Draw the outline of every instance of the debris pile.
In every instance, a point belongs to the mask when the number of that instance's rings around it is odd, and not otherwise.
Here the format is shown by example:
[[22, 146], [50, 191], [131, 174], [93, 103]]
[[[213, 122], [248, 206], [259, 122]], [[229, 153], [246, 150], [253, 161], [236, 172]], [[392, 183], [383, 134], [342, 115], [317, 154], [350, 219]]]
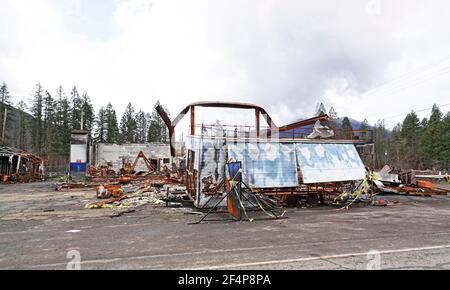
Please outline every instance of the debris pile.
[[377, 195], [381, 192], [376, 188], [379, 183], [377, 179], [377, 175], [373, 172], [368, 171], [365, 176], [364, 179], [355, 186], [353, 184], [349, 184], [342, 194], [338, 195], [334, 200], [332, 204], [342, 206], [341, 210], [342, 209], [348, 209], [352, 205], [356, 203], [362, 203], [373, 206], [386, 206], [390, 204], [389, 201], [381, 199]]
[[23, 151], [18, 149], [7, 147], [0, 147], [0, 183], [21, 182], [29, 182], [43, 179], [45, 177], [44, 166], [44, 159], [28, 152]]
[[376, 173], [377, 179], [378, 179], [375, 184], [379, 192], [384, 193], [390, 193], [406, 195], [423, 196], [447, 195], [448, 191], [437, 187], [433, 183], [433, 181], [448, 179], [448, 174], [444, 175], [440, 174], [433, 174], [433, 172], [426, 172], [429, 174], [423, 174], [424, 172], [413, 170], [397, 170], [387, 164], [381, 171]]
[[100, 201], [86, 204], [85, 208], [89, 209], [110, 208], [134, 208], [149, 204], [158, 206], [161, 205], [166, 205], [170, 202], [181, 202], [187, 198], [185, 191], [179, 188], [170, 187], [166, 187], [166, 189], [156, 188], [152, 186], [145, 186], [147, 185], [140, 186], [128, 185], [124, 186], [118, 185], [102, 185], [97, 187], [97, 198], [102, 200]]
[[[441, 180], [448, 181], [448, 175], [436, 174], [432, 172], [418, 174], [418, 171], [412, 170], [405, 171], [396, 169], [386, 164], [379, 172], [368, 171], [364, 179], [356, 186], [350, 183], [343, 192], [334, 199], [333, 204], [338, 205], [343, 205], [343, 208], [348, 208], [355, 203], [363, 203], [375, 206], [385, 206], [391, 204], [387, 201], [379, 198], [379, 194], [396, 194], [412, 196], [421, 196], [428, 197], [440, 195], [447, 195], [449, 191], [436, 187], [432, 181]], [[431, 181], [423, 180], [427, 178]]]
[[[174, 185], [184, 183], [184, 173], [178, 170], [170, 170], [167, 166], [157, 167], [153, 166], [149, 160], [141, 150], [137, 156], [133, 163], [124, 162], [123, 167], [117, 172], [111, 168], [111, 164], [101, 165], [96, 167], [91, 165], [87, 167], [87, 174], [85, 182], [64, 181], [57, 184], [55, 189], [58, 191], [62, 191], [86, 189], [88, 190], [97, 189], [100, 185], [105, 187], [100, 194], [101, 195], [117, 197], [119, 194], [116, 189], [122, 185], [130, 184], [133, 185], [160, 187], [164, 185]], [[136, 171], [135, 169], [138, 163], [141, 158], [149, 171]]]

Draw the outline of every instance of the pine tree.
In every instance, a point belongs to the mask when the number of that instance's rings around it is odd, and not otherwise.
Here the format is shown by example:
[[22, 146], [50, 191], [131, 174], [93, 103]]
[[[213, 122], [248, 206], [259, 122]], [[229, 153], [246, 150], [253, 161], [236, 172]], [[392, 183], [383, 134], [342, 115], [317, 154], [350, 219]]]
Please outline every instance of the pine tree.
[[71, 102], [72, 106], [71, 107], [72, 111], [71, 118], [71, 129], [74, 130], [80, 130], [81, 128], [81, 119], [83, 108], [83, 101], [78, 92], [77, 88], [75, 87], [74, 87], [71, 92]]
[[421, 130], [420, 125], [420, 121], [418, 118], [416, 113], [413, 111], [407, 115], [402, 124], [401, 136], [403, 143], [405, 151], [403, 155], [403, 164], [402, 164], [404, 168], [413, 169], [418, 168], [419, 161], [418, 156], [418, 150]]
[[389, 144], [389, 134], [386, 128], [385, 121], [383, 120], [379, 120], [375, 126], [374, 130], [374, 134], [373, 139], [374, 137], [375, 155], [375, 167], [380, 168], [387, 164], [388, 160], [387, 156]]
[[42, 86], [40, 83], [36, 85], [33, 95], [31, 113], [34, 118], [32, 126], [32, 138], [33, 148], [36, 153], [40, 154], [43, 150], [43, 144], [45, 137], [43, 123], [43, 111], [44, 95], [44, 91]]
[[11, 105], [11, 96], [6, 83], [4, 81], [0, 87], [0, 103], [2, 104]]
[[120, 127], [120, 141], [123, 143], [135, 143], [136, 141], [136, 133], [137, 125], [136, 125], [134, 109], [131, 103], [129, 103], [122, 117]]
[[119, 130], [118, 123], [115, 110], [114, 109], [111, 103], [109, 103], [106, 108], [105, 112], [106, 118], [106, 143], [112, 144], [114, 143], [118, 143], [119, 141]]
[[317, 103], [316, 110], [316, 116], [321, 116], [319, 115], [327, 114], [326, 108], [325, 107], [323, 103], [319, 103], [318, 105]]
[[[159, 100], [155, 105], [152, 112], [150, 119], [150, 123], [148, 127], [148, 142], [159, 142], [168, 143], [169, 141], [168, 130], [165, 124], [160, 116], [156, 110], [156, 107], [160, 105]], [[167, 108], [163, 108], [167, 113], [168, 111]], [[169, 113], [168, 113], [169, 117], [170, 117]]]
[[108, 126], [106, 110], [102, 105], [100, 109], [99, 109], [97, 117], [95, 121], [95, 132], [94, 137], [96, 142], [100, 143], [104, 143], [106, 142], [107, 134], [107, 126]]
[[18, 127], [17, 125], [18, 130], [16, 132], [16, 147], [22, 150], [26, 151], [28, 150], [27, 145], [27, 132], [28, 124], [26, 116], [27, 104], [23, 101], [19, 101], [16, 106], [18, 110], [19, 117], [18, 120]]
[[152, 118], [149, 126], [148, 133], [148, 142], [161, 142], [161, 131], [157, 121]]
[[[4, 81], [0, 87], [0, 137], [1, 139], [4, 135], [6, 140], [6, 126], [8, 123], [8, 117], [7, 106], [11, 106], [11, 98], [10, 93], [7, 86], [5, 82]], [[7, 141], [2, 139], [0, 143], [0, 144], [5, 145]], [[5, 117], [5, 111], [7, 115], [7, 117], [6, 124], [4, 119]], [[3, 130], [5, 130], [5, 135], [3, 131]], [[5, 128], [3, 128], [4, 126], [5, 124]]]
[[439, 155], [440, 169], [447, 170], [445, 171], [450, 171], [450, 112], [448, 112], [441, 120], [438, 132], [439, 140], [438, 138], [438, 143], [441, 144]]
[[[402, 156], [404, 151], [404, 142], [401, 136], [401, 125], [399, 122], [393, 129], [390, 135], [390, 137], [388, 141], [388, 148], [386, 152], [387, 154], [387, 164], [389, 164], [395, 167], [400, 168], [402, 167]], [[384, 166], [384, 164], [380, 164], [379, 166]], [[377, 155], [377, 148], [375, 148], [376, 152]]]
[[87, 92], [84, 92], [82, 96], [82, 104], [81, 108], [83, 115], [83, 129], [87, 131], [90, 138], [92, 136], [92, 132], [94, 123], [95, 115], [94, 109], [91, 102], [90, 98]]
[[331, 107], [328, 116], [329, 114], [330, 119], [334, 120], [337, 119], [338, 119], [338, 117], [337, 113], [334, 108], [335, 107]]
[[443, 161], [440, 157], [441, 153], [444, 148], [446, 143], [450, 142], [450, 141], [441, 141], [440, 135], [443, 134], [445, 135], [445, 132], [441, 132], [442, 128], [441, 124], [442, 118], [442, 114], [438, 107], [434, 104], [432, 111], [429, 121], [426, 123], [420, 138], [418, 151], [420, 155], [420, 160], [423, 167], [428, 168], [435, 168], [441, 166], [443, 166], [442, 161]]
[[443, 116], [443, 115], [439, 108], [435, 103], [432, 108], [432, 111], [429, 122], [435, 122], [437, 123], [441, 121]]
[[54, 153], [57, 149], [57, 145], [58, 147], [56, 136], [59, 134], [55, 125], [55, 103], [50, 93], [47, 90], [44, 95], [43, 104], [43, 129], [44, 135], [43, 148], [43, 152], [47, 154]]
[[342, 137], [345, 139], [351, 139], [352, 136], [351, 136], [353, 129], [350, 121], [348, 117], [344, 117], [342, 123], [341, 127], [342, 131]]
[[370, 129], [370, 127], [367, 119], [363, 119], [365, 120], [360, 124], [359, 130], [363, 132], [360, 132], [360, 135], [361, 139], [365, 139], [369, 137], [366, 135], [368, 135], [366, 131]]
[[71, 111], [70, 103], [66, 95], [62, 86], [59, 86], [56, 92], [55, 109], [55, 122], [58, 133], [56, 136], [57, 149], [57, 153], [62, 154], [68, 156], [70, 149], [71, 123], [72, 118]]
[[361, 122], [359, 130], [368, 130], [370, 127], [367, 119], [364, 119], [362, 123]]
[[136, 142], [141, 143], [145, 143], [147, 140], [147, 134], [148, 130], [146, 114], [141, 110], [136, 114], [136, 124], [137, 128], [136, 135]]

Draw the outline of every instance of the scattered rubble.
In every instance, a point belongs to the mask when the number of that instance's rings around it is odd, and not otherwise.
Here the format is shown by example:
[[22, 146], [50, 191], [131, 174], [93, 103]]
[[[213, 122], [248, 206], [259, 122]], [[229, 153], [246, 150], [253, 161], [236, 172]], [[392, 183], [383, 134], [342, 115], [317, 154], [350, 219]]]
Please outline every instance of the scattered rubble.
[[334, 204], [339, 205], [343, 205], [343, 208], [348, 208], [355, 203], [363, 203], [374, 206], [383, 206], [392, 205], [389, 201], [380, 199], [379, 196], [383, 194], [396, 194], [412, 196], [420, 196], [427, 197], [443, 195], [448, 195], [448, 190], [438, 188], [430, 181], [423, 180], [417, 178], [425, 178], [430, 175], [432, 179], [437, 176], [441, 176], [441, 174], [437, 175], [433, 174], [419, 176], [415, 174], [414, 170], [405, 171], [395, 170], [392, 166], [387, 165], [378, 172], [374, 172], [368, 173], [363, 181], [362, 181], [355, 187], [350, 186], [334, 200]]
[[187, 199], [187, 195], [184, 190], [180, 190], [179, 188], [172, 188], [169, 186], [165, 189], [157, 188], [150, 186], [141, 186], [127, 185], [123, 186], [117, 185], [102, 185], [97, 188], [97, 198], [103, 200], [101, 201], [86, 204], [85, 208], [89, 209], [110, 208], [134, 208], [149, 204], [158, 206], [161, 205], [166, 205], [170, 202], [180, 202]]
[[[56, 184], [56, 191], [87, 190], [96, 192], [96, 197], [101, 201], [91, 202], [85, 205], [86, 209], [114, 208], [118, 209], [125, 208], [135, 208], [149, 204], [159, 206], [182, 201], [188, 199], [185, 188], [182, 184], [183, 180], [183, 174], [178, 171], [171, 171], [165, 166], [161, 167], [159, 171], [155, 168], [141, 150], [133, 163], [125, 163], [122, 169], [117, 172], [111, 169], [109, 165], [103, 165], [96, 167], [92, 166], [88, 166], [86, 181], [82, 182], [66, 181], [60, 182]], [[135, 169], [137, 164], [140, 159], [144, 160], [148, 170], [136, 172]]]
[[[305, 207], [332, 203], [346, 209], [357, 203], [373, 206], [387, 206], [392, 204], [379, 196], [386, 193], [394, 194], [432, 196], [437, 195], [446, 195], [447, 191], [436, 187], [433, 182], [437, 180], [450, 180], [447, 174], [397, 169], [387, 165], [376, 173], [365, 166], [357, 146], [374, 146], [371, 130], [364, 130], [340, 132], [333, 125], [331, 117], [325, 114], [279, 127], [275, 125], [269, 114], [262, 108], [252, 104], [212, 102], [191, 103], [172, 120], [160, 105], [156, 109], [167, 127], [170, 141], [174, 141], [175, 128], [186, 115], [190, 115], [190, 131], [180, 156], [176, 154], [175, 142], [169, 142], [171, 159], [155, 155], [151, 160], [145, 154], [152, 156], [151, 151], [140, 151], [134, 159], [134, 153], [125, 152], [114, 160], [100, 159], [110, 163], [97, 166], [88, 166], [86, 180], [82, 182], [65, 181], [57, 184], [57, 190], [95, 190], [98, 201], [87, 204], [85, 208], [133, 208], [148, 204], [181, 206], [184, 200], [191, 200], [195, 207], [203, 209], [229, 206], [230, 201], [224, 199], [230, 192], [234, 180], [227, 172], [227, 166], [232, 162], [239, 165], [242, 182], [248, 189], [250, 193], [266, 203], [268, 208], [290, 205]], [[196, 107], [211, 108], [244, 109], [253, 111], [256, 126], [234, 126], [217, 123], [212, 125], [196, 123]]]
[[[448, 191], [435, 186], [432, 181], [438, 179], [445, 179], [445, 175], [438, 174], [433, 174], [433, 172], [428, 171], [429, 174], [424, 175], [416, 174], [420, 171], [412, 170], [396, 170], [390, 166], [386, 165], [381, 171], [375, 174], [378, 178], [378, 182], [375, 183], [377, 190], [381, 193], [389, 193], [419, 196], [424, 196], [447, 195]], [[423, 180], [428, 179], [430, 180]]]

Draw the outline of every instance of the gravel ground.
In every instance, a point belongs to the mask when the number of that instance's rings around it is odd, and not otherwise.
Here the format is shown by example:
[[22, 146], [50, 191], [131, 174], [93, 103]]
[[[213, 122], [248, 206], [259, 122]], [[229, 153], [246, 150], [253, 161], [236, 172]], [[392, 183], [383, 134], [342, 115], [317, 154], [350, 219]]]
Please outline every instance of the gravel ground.
[[[390, 269], [450, 269], [450, 200], [447, 196], [425, 197], [387, 196], [383, 198], [398, 203], [385, 207], [371, 207], [355, 206], [346, 211], [327, 206], [308, 209], [291, 208], [286, 211], [287, 219], [249, 222], [219, 222], [196, 225], [187, 224], [199, 219], [192, 208], [170, 208], [148, 205], [140, 207], [131, 212], [108, 209], [89, 210], [84, 208], [85, 203], [95, 201], [95, 193], [91, 191], [67, 192], [54, 192], [54, 184], [49, 182], [0, 186], [0, 269], [65, 269], [71, 260], [69, 251], [76, 250], [81, 254], [81, 269], [365, 269], [369, 266]], [[366, 254], [372, 250], [377, 250], [371, 255]]]

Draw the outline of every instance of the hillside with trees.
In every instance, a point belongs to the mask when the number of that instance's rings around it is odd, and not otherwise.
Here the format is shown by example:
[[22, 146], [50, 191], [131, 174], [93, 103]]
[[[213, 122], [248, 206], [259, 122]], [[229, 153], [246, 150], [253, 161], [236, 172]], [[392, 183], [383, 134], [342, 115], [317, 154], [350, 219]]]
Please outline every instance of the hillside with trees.
[[387, 130], [384, 121], [379, 121], [374, 127], [375, 151], [376, 167], [381, 167], [385, 164], [390, 164], [398, 168], [411, 169], [428, 169], [445, 170], [450, 168], [450, 111], [444, 115], [440, 110], [438, 106], [434, 105], [430, 117], [420, 120], [414, 110], [406, 116], [402, 123], [398, 123], [392, 131]]
[[[28, 103], [21, 101], [13, 105], [14, 98], [8, 88], [7, 84], [3, 82], [0, 86], [0, 141], [2, 146], [9, 146], [43, 155], [55, 154], [69, 156], [71, 131], [75, 129], [85, 129], [95, 142], [106, 143], [124, 143], [169, 142], [168, 133], [166, 126], [154, 108], [161, 103], [157, 101], [151, 112], [136, 111], [132, 103], [129, 103], [120, 119], [111, 103], [101, 106], [97, 113], [92, 105], [90, 96], [87, 91], [80, 92], [77, 87], [72, 87], [68, 95], [61, 85], [52, 93], [39, 84], [35, 86], [31, 94], [31, 98]], [[450, 165], [450, 112], [442, 113], [438, 106], [434, 105], [428, 118], [420, 120], [414, 111], [408, 114], [403, 121], [395, 126], [392, 130], [388, 130], [384, 120], [380, 120], [376, 124], [371, 126], [366, 120], [359, 122], [348, 117], [338, 118], [336, 113], [332, 107], [328, 114], [333, 117], [333, 124], [341, 130], [337, 133], [343, 137], [353, 130], [373, 130], [375, 147], [374, 164], [376, 168], [380, 168], [386, 164], [405, 169], [448, 169]], [[327, 113], [324, 104], [319, 104], [316, 110], [316, 114], [322, 114]]]
[[[91, 138], [96, 142], [105, 143], [135, 143], [158, 142], [168, 142], [167, 128], [155, 110], [149, 113], [140, 110], [136, 114], [133, 105], [129, 103], [119, 123], [116, 111], [110, 102], [99, 108], [97, 114], [92, 104], [90, 96], [87, 91], [80, 92], [77, 87], [73, 87], [68, 95], [62, 86], [58, 87], [54, 94], [47, 90], [39, 83], [35, 86], [27, 103], [20, 101], [14, 107], [13, 103], [14, 99], [10, 92], [6, 83], [2, 83], [0, 87], [0, 120], [2, 120], [0, 128], [0, 138], [1, 146], [8, 146], [32, 152], [41, 155], [59, 155], [68, 156], [70, 149], [70, 137], [72, 130], [86, 130]], [[155, 107], [160, 103], [156, 102]]]

